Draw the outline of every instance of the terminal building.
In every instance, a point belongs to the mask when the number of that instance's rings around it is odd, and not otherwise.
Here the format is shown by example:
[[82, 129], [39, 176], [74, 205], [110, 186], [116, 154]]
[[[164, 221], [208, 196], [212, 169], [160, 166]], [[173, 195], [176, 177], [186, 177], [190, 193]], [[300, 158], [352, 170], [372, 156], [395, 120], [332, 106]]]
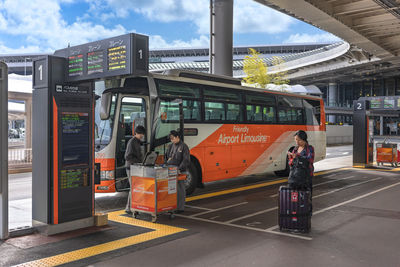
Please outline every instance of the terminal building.
[[[298, 44], [233, 47], [233, 76], [239, 78], [244, 77], [243, 66], [243, 60], [248, 54], [249, 48], [253, 48], [259, 52], [268, 66], [268, 72], [277, 71], [272, 64], [272, 56], [280, 56], [285, 62], [284, 69], [288, 71], [288, 77], [291, 85], [316, 86], [321, 90], [326, 109], [327, 124], [336, 125], [352, 125], [353, 101], [361, 97], [384, 96], [400, 96], [400, 60], [394, 61], [386, 61], [346, 42], [342, 41], [331, 44], [324, 43], [316, 44]], [[149, 68], [151, 72], [161, 72], [172, 69], [190, 70], [204, 72], [209, 72], [209, 48], [190, 48], [174, 49], [165, 49], [151, 50], [149, 56]], [[9, 72], [21, 75], [32, 75], [32, 60], [44, 54], [26, 54], [22, 55], [0, 55], [0, 60], [6, 62], [9, 67]], [[339, 142], [350, 142], [351, 138], [346, 138]]]

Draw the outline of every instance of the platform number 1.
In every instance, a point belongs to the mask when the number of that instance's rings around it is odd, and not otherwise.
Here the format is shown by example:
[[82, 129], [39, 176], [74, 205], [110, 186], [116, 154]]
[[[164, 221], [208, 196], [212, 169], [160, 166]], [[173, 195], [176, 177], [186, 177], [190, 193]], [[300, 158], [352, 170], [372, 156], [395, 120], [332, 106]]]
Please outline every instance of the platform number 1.
[[39, 80], [42, 81], [43, 79], [43, 65], [42, 64], [38, 67], [39, 75]]
[[138, 51], [139, 55], [139, 59], [143, 59], [143, 50], [141, 49], [139, 50]]

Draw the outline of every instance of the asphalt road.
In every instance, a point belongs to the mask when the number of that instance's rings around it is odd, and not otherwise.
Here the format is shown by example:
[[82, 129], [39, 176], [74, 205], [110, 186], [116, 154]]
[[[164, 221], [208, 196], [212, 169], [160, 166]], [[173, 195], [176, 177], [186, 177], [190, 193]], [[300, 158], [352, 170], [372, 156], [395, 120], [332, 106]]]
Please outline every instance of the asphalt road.
[[[17, 227], [23, 226], [24, 222], [30, 225], [32, 188], [32, 173], [23, 173], [21, 174], [13, 174], [9, 175], [9, 189], [10, 211], [10, 221], [11, 229], [14, 221], [18, 221]], [[257, 176], [235, 179], [207, 184], [205, 188], [196, 190], [195, 195], [202, 194], [209, 192], [217, 191], [221, 189], [230, 188], [248, 184], [252, 184], [262, 182], [266, 180], [276, 179], [277, 177], [272, 174], [267, 176]], [[125, 207], [127, 198], [127, 192], [121, 192], [119, 193], [106, 193], [96, 194], [95, 199], [95, 209], [100, 212], [104, 211], [117, 210]], [[352, 145], [347, 146], [343, 146], [327, 147], [327, 159], [338, 158], [352, 155]]]

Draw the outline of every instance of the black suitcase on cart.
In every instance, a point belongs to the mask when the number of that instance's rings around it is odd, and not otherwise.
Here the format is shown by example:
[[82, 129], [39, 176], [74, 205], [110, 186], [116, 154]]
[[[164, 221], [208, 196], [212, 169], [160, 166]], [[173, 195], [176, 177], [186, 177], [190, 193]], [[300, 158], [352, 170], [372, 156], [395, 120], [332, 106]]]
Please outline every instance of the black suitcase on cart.
[[311, 192], [303, 190], [295, 190], [290, 188], [286, 186], [281, 186], [279, 189], [279, 230], [297, 230], [301, 232], [308, 233], [311, 227]]

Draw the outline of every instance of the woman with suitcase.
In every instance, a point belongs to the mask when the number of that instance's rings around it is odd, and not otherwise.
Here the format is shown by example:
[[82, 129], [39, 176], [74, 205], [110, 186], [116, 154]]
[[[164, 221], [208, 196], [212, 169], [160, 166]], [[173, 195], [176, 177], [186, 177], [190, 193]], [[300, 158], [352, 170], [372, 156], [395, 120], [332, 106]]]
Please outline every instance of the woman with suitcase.
[[312, 180], [314, 168], [313, 166], [314, 158], [314, 148], [308, 144], [306, 132], [301, 130], [295, 133], [296, 146], [293, 150], [288, 152], [290, 171], [289, 177], [288, 179], [289, 187], [281, 186], [279, 190], [279, 226], [280, 230], [298, 230], [306, 233], [310, 231], [311, 226], [312, 204], [311, 200], [312, 196]]

